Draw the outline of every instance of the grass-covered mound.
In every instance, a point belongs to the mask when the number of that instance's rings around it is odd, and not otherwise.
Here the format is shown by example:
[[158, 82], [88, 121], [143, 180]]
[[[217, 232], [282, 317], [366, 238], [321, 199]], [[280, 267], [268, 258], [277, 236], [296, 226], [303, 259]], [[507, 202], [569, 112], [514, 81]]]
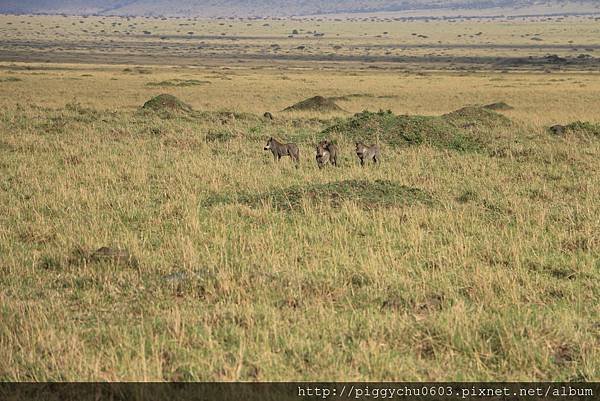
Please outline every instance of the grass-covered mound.
[[189, 113], [193, 111], [191, 106], [178, 99], [178, 98], [172, 95], [166, 94], [160, 94], [144, 103], [142, 107], [143, 110], [148, 110], [157, 112], [180, 113]]
[[474, 106], [468, 106], [442, 116], [442, 118], [458, 128], [481, 129], [488, 130], [496, 128], [509, 128], [512, 124], [511, 120], [507, 117], [492, 110], [486, 108]]
[[337, 208], [345, 201], [352, 201], [366, 209], [411, 205], [419, 203], [424, 204], [433, 204], [433, 199], [430, 194], [420, 189], [406, 186], [387, 180], [368, 181], [364, 180], [347, 180], [345, 181], [294, 186], [258, 194], [239, 194], [235, 196], [217, 194], [210, 197], [203, 202], [203, 206], [209, 207], [219, 204], [239, 203], [252, 207], [257, 207], [267, 203], [277, 210], [296, 210], [301, 208], [303, 203], [307, 200], [311, 203], [320, 204], [327, 204]]
[[332, 99], [319, 96], [315, 96], [297, 103], [284, 109], [284, 111], [309, 111], [324, 112], [328, 112], [343, 111]]
[[441, 117], [425, 116], [396, 115], [389, 111], [372, 112], [364, 111], [346, 119], [341, 119], [333, 125], [324, 130], [322, 134], [327, 137], [338, 135], [354, 141], [362, 141], [371, 143], [382, 142], [392, 146], [403, 146], [427, 144], [433, 146], [463, 150], [471, 150], [476, 147], [477, 143], [471, 143], [463, 136], [459, 130]]
[[337, 135], [352, 140], [368, 142], [382, 142], [392, 146], [405, 146], [426, 144], [432, 146], [463, 151], [477, 151], [483, 149], [486, 143], [483, 133], [499, 128], [508, 128], [512, 123], [508, 118], [493, 111], [478, 107], [466, 107], [459, 110], [440, 116], [395, 115], [390, 111], [384, 111], [374, 112], [364, 111], [346, 119], [340, 119], [322, 132], [323, 136], [333, 136]]
[[575, 121], [563, 127], [564, 133], [569, 134], [585, 137], [591, 137], [600, 138], [600, 123], [594, 123], [583, 121]]

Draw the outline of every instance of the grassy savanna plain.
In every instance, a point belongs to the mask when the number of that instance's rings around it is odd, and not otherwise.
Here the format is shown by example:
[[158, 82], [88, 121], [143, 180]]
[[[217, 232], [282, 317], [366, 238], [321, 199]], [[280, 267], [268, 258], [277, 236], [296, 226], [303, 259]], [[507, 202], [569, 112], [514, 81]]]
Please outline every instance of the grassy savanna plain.
[[[53, 24], [56, 35], [37, 35], [32, 27], [21, 27], [19, 41], [47, 43], [34, 52], [3, 37], [0, 70], [0, 207], [0, 379], [9, 380], [598, 380], [600, 376], [600, 237], [599, 132], [568, 131], [565, 135], [551, 135], [546, 127], [578, 120], [600, 123], [600, 75], [589, 66], [567, 63], [496, 68], [495, 64], [395, 62], [391, 61], [275, 59], [260, 54], [262, 39], [246, 39], [257, 46], [251, 58], [227, 50], [221, 62], [208, 56], [190, 61], [167, 45], [163, 59], [137, 42], [128, 54], [106, 55], [94, 45], [97, 38], [71, 29], [81, 18], [5, 16], [0, 25], [6, 34], [22, 19], [36, 26]], [[362, 131], [351, 131], [354, 112], [390, 110], [396, 115], [440, 116], [463, 107], [503, 101], [513, 107], [485, 121], [458, 121], [462, 142], [398, 142], [372, 121], [397, 122], [390, 113], [368, 114], [364, 137], [382, 144], [383, 164], [361, 168], [353, 154], [353, 141]], [[423, 23], [432, 39], [437, 32], [497, 30], [507, 43], [527, 43], [523, 32], [557, 32], [554, 52], [570, 60], [592, 46], [597, 22], [562, 20], [510, 24], [472, 21]], [[298, 143], [302, 157], [299, 170], [288, 159], [275, 164], [263, 147], [269, 135]], [[341, 167], [319, 170], [314, 161], [314, 143], [329, 135], [341, 148]], [[344, 37], [363, 30], [378, 32], [384, 22], [321, 21], [323, 32]], [[195, 112], [156, 112], [139, 109], [147, 100], [165, 92], [189, 104]], [[343, 111], [280, 111], [312, 95], [334, 98]], [[254, 36], [263, 23], [312, 28], [316, 21], [238, 21], [232, 36]], [[53, 46], [61, 35], [91, 44], [74, 58]], [[97, 260], [91, 253], [104, 246], [128, 250], [133, 260]], [[523, 46], [511, 51], [519, 57], [546, 56], [539, 48]], [[475, 58], [490, 51], [486, 46], [455, 49]], [[416, 23], [395, 23], [385, 30], [413, 31]], [[388, 39], [371, 36], [366, 39], [374, 48]], [[151, 21], [172, 28], [181, 20]], [[115, 33], [115, 42], [126, 43], [129, 35]], [[321, 133], [332, 125], [349, 129]], [[223, 30], [219, 20], [202, 22]], [[272, 121], [261, 117], [266, 110], [275, 114]], [[418, 120], [427, 135], [428, 120]], [[431, 120], [449, 129], [446, 120]]]
[[[293, 61], [295, 66], [343, 63], [393, 63], [396, 67], [399, 62], [422, 68], [468, 68], [472, 66], [494, 68], [526, 67], [550, 54], [575, 58], [583, 54], [589, 56], [599, 51], [600, 19], [598, 15], [585, 16], [520, 18], [516, 17], [468, 19], [425, 19], [407, 20], [400, 17], [345, 18], [243, 19], [216, 19], [141, 17], [90, 17], [0, 15], [0, 60], [12, 61], [69, 62], [144, 64], [242, 66], [268, 60], [270, 65]], [[584, 63], [576, 69], [598, 70], [597, 60], [591, 65]], [[515, 61], [516, 55], [532, 59]]]

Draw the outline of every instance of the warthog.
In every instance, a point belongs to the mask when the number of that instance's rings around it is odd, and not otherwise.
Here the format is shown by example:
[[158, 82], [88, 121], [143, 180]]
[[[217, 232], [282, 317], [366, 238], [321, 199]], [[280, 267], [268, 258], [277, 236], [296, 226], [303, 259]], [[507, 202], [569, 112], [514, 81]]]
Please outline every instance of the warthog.
[[298, 168], [299, 160], [299, 150], [297, 145], [292, 143], [286, 143], [288, 144], [281, 143], [271, 137], [268, 141], [263, 150], [270, 150], [272, 153], [276, 161], [278, 160], [283, 156], [290, 156], [295, 163]]
[[555, 125], [550, 127], [550, 130], [553, 134], [558, 135], [563, 135], [565, 132], [565, 127], [561, 125]]
[[323, 140], [317, 144], [316, 149], [316, 160], [319, 168], [323, 168], [329, 161], [332, 165], [337, 167], [337, 152], [338, 154], [337, 146], [328, 140]]
[[266, 111], [263, 115], [264, 118], [271, 120], [275, 119], [274, 118], [272, 114], [273, 113], [267, 112]]
[[373, 145], [367, 146], [360, 142], [356, 142], [356, 153], [360, 160], [361, 167], [365, 165], [365, 161], [371, 160], [375, 163], [380, 163], [380, 149], [379, 145], [375, 144]]

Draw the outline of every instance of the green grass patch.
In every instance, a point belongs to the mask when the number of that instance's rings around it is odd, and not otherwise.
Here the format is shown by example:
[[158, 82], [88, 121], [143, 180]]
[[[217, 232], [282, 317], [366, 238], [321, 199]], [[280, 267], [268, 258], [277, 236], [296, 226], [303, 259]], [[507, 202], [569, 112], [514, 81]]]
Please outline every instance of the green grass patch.
[[169, 113], [183, 114], [190, 113], [193, 111], [191, 106], [180, 100], [176, 97], [172, 95], [168, 94], [160, 94], [145, 102], [141, 109], [145, 110], [152, 111], [160, 113]]
[[452, 125], [458, 128], [462, 128], [486, 130], [497, 128], [507, 128], [513, 125], [509, 118], [490, 109], [482, 107], [472, 106], [468, 106], [442, 116], [442, 118]]
[[458, 146], [463, 150], [474, 146], [475, 144], [465, 144], [460, 132], [457, 128], [449, 124], [442, 117], [397, 115], [389, 111], [383, 111], [375, 112], [363, 111], [348, 119], [340, 119], [322, 132], [323, 136], [340, 136], [353, 141], [362, 141], [371, 143], [382, 142], [392, 146], [406, 146], [427, 144], [438, 147], [454, 147]]
[[420, 203], [421, 204], [432, 205], [434, 201], [432, 196], [421, 189], [405, 186], [389, 180], [377, 180], [373, 181], [361, 180], [347, 180], [343, 181], [304, 185], [272, 190], [268, 192], [257, 194], [248, 194], [244, 193], [232, 195], [224, 194], [212, 195], [201, 204], [206, 207], [222, 204], [240, 203], [251, 207], [258, 207], [265, 204], [270, 204], [274, 209], [287, 211], [300, 209], [305, 201], [316, 204], [327, 204], [335, 208], [339, 207], [346, 201], [354, 202], [366, 210], [386, 207], [407, 206]]
[[18, 82], [22, 81], [22, 79], [17, 77], [13, 77], [9, 76], [10, 77], [0, 78], [0, 82]]

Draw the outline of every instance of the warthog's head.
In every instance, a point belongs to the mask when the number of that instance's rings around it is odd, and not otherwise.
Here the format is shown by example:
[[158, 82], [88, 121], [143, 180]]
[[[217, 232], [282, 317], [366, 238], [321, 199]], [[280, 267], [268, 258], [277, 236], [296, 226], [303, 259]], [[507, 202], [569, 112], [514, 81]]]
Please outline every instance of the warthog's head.
[[358, 156], [362, 156], [368, 148], [363, 143], [359, 142], [357, 142], [356, 145], [356, 153]]
[[322, 140], [324, 141], [319, 142], [316, 147], [316, 154], [317, 158], [322, 158], [324, 155], [329, 154], [327, 147], [329, 143], [327, 140]]
[[330, 152], [324, 147], [320, 144], [319, 143], [316, 147], [316, 160], [319, 168], [321, 168], [329, 161], [330, 157]]
[[264, 147], [265, 152], [266, 150], [270, 150], [272, 146], [272, 144], [274, 140], [271, 136], [267, 142], [267, 143]]

